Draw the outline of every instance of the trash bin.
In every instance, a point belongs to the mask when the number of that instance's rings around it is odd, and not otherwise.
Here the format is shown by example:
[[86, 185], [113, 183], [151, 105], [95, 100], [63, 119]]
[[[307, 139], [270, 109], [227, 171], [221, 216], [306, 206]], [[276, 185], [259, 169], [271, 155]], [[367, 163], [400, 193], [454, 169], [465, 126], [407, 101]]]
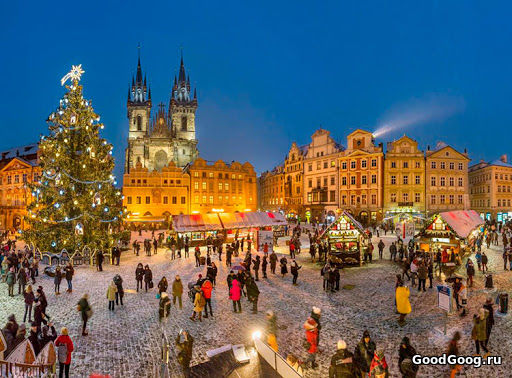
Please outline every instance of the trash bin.
[[200, 258], [200, 265], [205, 265], [206, 263], [206, 257], [202, 256]]
[[508, 312], [508, 294], [506, 293], [501, 293], [499, 296], [499, 312], [505, 314]]
[[485, 288], [490, 289], [494, 288], [493, 283], [493, 281], [492, 274], [487, 274], [489, 275], [485, 275]]

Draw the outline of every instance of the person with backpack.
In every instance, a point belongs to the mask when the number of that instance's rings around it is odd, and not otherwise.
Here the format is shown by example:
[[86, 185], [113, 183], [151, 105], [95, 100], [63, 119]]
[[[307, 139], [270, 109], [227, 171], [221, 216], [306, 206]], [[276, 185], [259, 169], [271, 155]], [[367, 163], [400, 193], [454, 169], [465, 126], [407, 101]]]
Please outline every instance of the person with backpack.
[[111, 282], [108, 287], [107, 291], [106, 296], [109, 302], [109, 310], [114, 311], [115, 301], [116, 296], [117, 292], [117, 287], [114, 281], [111, 281]]
[[144, 273], [145, 291], [147, 292], [149, 287], [149, 289], [153, 288], [152, 273], [152, 272], [149, 267], [149, 265], [146, 265], [144, 268]]
[[65, 278], [67, 282], [68, 287], [67, 292], [70, 293], [72, 292], [72, 280], [74, 273], [74, 269], [71, 263], [68, 263], [64, 269]]
[[333, 355], [331, 359], [331, 363], [329, 369], [329, 378], [356, 378], [356, 371], [353, 360], [353, 354], [347, 350], [347, 346], [344, 340], [339, 339], [337, 343], [337, 352]]
[[123, 305], [123, 300], [124, 294], [123, 281], [122, 277], [118, 274], [116, 276], [115, 274], [113, 281], [115, 284], [117, 288], [117, 292], [115, 294], [115, 301], [117, 306], [119, 306], [119, 301], [122, 307]]
[[162, 321], [162, 319], [169, 317], [171, 305], [170, 299], [167, 293], [163, 291], [160, 295], [159, 308], [159, 321]]
[[194, 302], [194, 308], [192, 316], [189, 318], [193, 321], [195, 321], [196, 315], [197, 313], [198, 319], [201, 323], [202, 321], [202, 312], [204, 309], [206, 302], [206, 301], [199, 285], [195, 285], [194, 287], [195, 293]]
[[55, 341], [55, 345], [57, 348], [57, 352], [59, 364], [59, 378], [62, 378], [65, 374], [65, 378], [69, 378], [69, 373], [71, 361], [71, 355], [74, 349], [74, 346], [72, 341], [68, 334], [68, 330], [65, 326], [61, 330], [61, 334]]

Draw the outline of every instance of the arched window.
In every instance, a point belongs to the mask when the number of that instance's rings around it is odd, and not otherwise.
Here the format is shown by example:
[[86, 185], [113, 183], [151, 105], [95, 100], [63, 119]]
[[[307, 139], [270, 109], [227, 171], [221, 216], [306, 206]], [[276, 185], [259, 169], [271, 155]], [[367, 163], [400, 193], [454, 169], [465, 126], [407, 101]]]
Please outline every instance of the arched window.
[[181, 119], [181, 130], [183, 131], [187, 131], [187, 117], [185, 116], [184, 115]]
[[142, 119], [141, 115], [138, 115], [137, 118], [137, 129], [138, 131], [142, 131]]

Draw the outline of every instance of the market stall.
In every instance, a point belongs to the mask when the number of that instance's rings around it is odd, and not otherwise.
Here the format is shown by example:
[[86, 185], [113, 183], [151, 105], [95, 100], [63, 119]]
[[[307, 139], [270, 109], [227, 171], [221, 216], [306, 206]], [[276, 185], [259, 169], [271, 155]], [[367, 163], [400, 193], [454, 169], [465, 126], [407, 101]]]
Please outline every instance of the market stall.
[[425, 226], [418, 235], [416, 240], [420, 250], [433, 253], [441, 252], [445, 263], [450, 262], [459, 262], [465, 253], [468, 252], [480, 233], [480, 228], [485, 222], [475, 210], [461, 210], [436, 214], [427, 221]]
[[362, 257], [370, 242], [369, 237], [362, 225], [356, 220], [353, 217], [350, 213], [343, 211], [339, 217], [325, 229], [319, 238], [328, 241], [328, 246], [329, 260], [336, 264], [344, 266], [359, 266], [362, 262]]
[[217, 238], [222, 231], [223, 227], [217, 214], [213, 213], [214, 214], [193, 214], [187, 215], [183, 214], [172, 216], [172, 230], [177, 233], [180, 237], [184, 238], [188, 237], [191, 246], [200, 244], [204, 244], [207, 238], [210, 237], [213, 239]]

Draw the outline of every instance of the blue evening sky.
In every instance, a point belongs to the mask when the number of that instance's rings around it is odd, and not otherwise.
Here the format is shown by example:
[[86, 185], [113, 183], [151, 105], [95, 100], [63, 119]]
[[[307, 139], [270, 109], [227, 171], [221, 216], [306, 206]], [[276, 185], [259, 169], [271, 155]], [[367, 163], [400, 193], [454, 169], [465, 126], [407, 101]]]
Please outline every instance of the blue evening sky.
[[392, 129], [377, 139], [386, 142], [406, 133], [419, 141], [422, 148], [442, 140], [460, 149], [467, 148], [473, 161], [494, 159], [512, 150], [510, 137], [512, 84], [510, 3], [474, 1], [260, 1], [254, 2], [232, 1], [99, 1], [74, 2], [46, 1], [4, 1], [0, 7], [2, 14], [1, 32], [0, 149], [34, 142], [48, 130], [44, 120], [56, 106], [64, 91], [59, 81], [72, 64], [81, 63], [86, 71], [83, 78], [85, 93], [106, 125], [103, 135], [114, 144], [118, 175], [122, 173], [127, 134], [126, 103], [127, 87], [136, 68], [137, 44], [141, 43], [142, 65], [152, 88], [153, 104], [169, 102], [172, 80], [178, 69], [181, 45], [193, 86], [197, 84], [199, 105], [196, 123], [200, 155], [209, 160], [250, 161], [260, 173], [282, 161], [292, 141], [305, 144], [318, 126], [331, 130], [335, 139], [346, 145], [346, 135], [358, 127], [374, 131], [384, 125]]

